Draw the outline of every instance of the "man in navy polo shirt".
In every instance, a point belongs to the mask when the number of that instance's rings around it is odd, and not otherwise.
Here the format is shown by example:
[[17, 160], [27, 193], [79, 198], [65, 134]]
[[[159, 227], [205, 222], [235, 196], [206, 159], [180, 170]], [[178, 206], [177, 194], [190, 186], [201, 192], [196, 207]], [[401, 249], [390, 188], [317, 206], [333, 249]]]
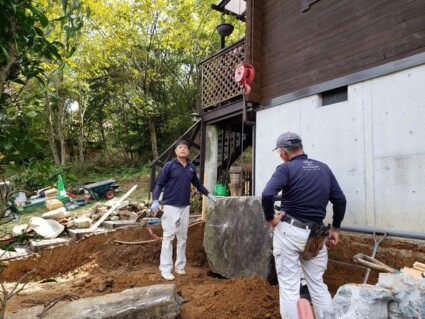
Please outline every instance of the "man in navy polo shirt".
[[[273, 247], [279, 284], [280, 306], [280, 313], [284, 319], [297, 319], [297, 303], [300, 297], [299, 291], [300, 283], [300, 265], [304, 274], [316, 314], [316, 319], [331, 302], [331, 297], [327, 287], [323, 280], [323, 275], [327, 267], [328, 256], [326, 251], [338, 243], [339, 228], [344, 217], [346, 206], [346, 199], [334, 175], [326, 164], [309, 158], [304, 152], [300, 136], [290, 131], [279, 136], [275, 147], [284, 163], [278, 166], [262, 193], [262, 205], [267, 223], [273, 227]], [[323, 220], [326, 215], [326, 207], [329, 201], [333, 204], [333, 219], [327, 242], [323, 246], [318, 255], [309, 260], [302, 259], [301, 255], [304, 251], [311, 228], [314, 224], [323, 225]], [[282, 191], [280, 213], [275, 214], [274, 203], [276, 195]]]
[[175, 236], [177, 236], [177, 254], [174, 268], [176, 273], [181, 275], [185, 274], [186, 257], [185, 253], [187, 236], [189, 223], [189, 216], [191, 185], [192, 184], [203, 194], [215, 202], [215, 197], [203, 186], [196, 172], [196, 168], [188, 159], [190, 143], [184, 139], [175, 144], [175, 149], [176, 159], [165, 164], [158, 178], [153, 194], [154, 201], [150, 209], [155, 213], [160, 209], [159, 198], [163, 190], [164, 213], [161, 218], [161, 222], [163, 230], [163, 236], [160, 260], [160, 269], [162, 277], [167, 280], [174, 280], [175, 278], [171, 272], [173, 268], [173, 241]]

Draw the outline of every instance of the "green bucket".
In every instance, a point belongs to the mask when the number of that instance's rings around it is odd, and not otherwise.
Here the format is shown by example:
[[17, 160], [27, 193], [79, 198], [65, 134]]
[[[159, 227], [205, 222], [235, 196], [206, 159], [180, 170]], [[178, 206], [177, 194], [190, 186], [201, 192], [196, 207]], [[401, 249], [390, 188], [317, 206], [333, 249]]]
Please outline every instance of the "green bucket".
[[226, 186], [222, 184], [216, 184], [214, 188], [214, 195], [221, 196], [228, 196], [228, 190]]

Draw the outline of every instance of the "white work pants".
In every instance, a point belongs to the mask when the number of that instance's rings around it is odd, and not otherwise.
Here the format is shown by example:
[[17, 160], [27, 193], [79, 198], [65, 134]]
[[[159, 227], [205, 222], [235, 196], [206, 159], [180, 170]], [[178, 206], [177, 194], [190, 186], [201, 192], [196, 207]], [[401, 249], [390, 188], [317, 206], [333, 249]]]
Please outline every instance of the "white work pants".
[[171, 273], [173, 266], [173, 241], [176, 235], [177, 237], [177, 243], [175, 269], [178, 270], [184, 270], [186, 263], [186, 256], [185, 254], [187, 237], [189, 222], [189, 210], [190, 206], [176, 207], [177, 206], [164, 205], [163, 210], [164, 212], [161, 220], [163, 231], [163, 237], [160, 258], [160, 268], [161, 273]]
[[307, 261], [303, 260], [300, 255], [304, 250], [310, 231], [305, 229], [298, 228], [285, 222], [281, 222], [274, 228], [273, 247], [273, 252], [275, 259], [279, 285], [280, 307], [281, 316], [286, 319], [297, 319], [297, 303], [300, 297], [299, 293], [300, 285], [300, 264], [304, 274], [313, 304], [316, 318], [319, 318], [319, 314], [331, 303], [331, 297], [327, 287], [323, 280], [323, 275], [327, 267], [328, 258], [325, 244], [317, 256]]

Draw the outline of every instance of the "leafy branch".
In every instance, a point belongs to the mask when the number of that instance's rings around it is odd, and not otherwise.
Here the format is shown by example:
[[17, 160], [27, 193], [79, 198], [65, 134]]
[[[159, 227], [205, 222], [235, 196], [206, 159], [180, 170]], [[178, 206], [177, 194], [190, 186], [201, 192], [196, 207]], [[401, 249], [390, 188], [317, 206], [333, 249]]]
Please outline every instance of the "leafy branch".
[[6, 267], [3, 263], [1, 266], [0, 264], [0, 288], [1, 286], [0, 295], [0, 303], [1, 307], [0, 314], [0, 319], [4, 319], [6, 308], [7, 302], [15, 295], [22, 291], [28, 283], [30, 281], [24, 282], [23, 281], [25, 280], [37, 270], [35, 269], [34, 269], [28, 272], [19, 279], [15, 284], [10, 291], [8, 291], [3, 281], [3, 279], [2, 274]]

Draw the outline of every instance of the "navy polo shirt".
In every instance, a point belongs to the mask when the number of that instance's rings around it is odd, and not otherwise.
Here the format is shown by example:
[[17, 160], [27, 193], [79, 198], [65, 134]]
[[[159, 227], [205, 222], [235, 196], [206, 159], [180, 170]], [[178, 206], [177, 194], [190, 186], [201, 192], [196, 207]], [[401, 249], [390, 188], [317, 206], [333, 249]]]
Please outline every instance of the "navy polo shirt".
[[176, 158], [175, 160], [167, 162], [162, 169], [157, 181], [153, 194], [153, 199], [157, 201], [162, 190], [164, 192], [163, 199], [166, 205], [178, 206], [178, 207], [190, 205], [191, 183], [203, 194], [207, 196], [208, 195], [208, 191], [202, 184], [196, 172], [195, 166], [187, 159], [187, 163], [184, 167]]
[[262, 194], [262, 205], [266, 220], [272, 220], [275, 213], [274, 206], [275, 196], [282, 190], [281, 210], [295, 218], [305, 223], [313, 222], [321, 225], [326, 215], [326, 207], [329, 201], [333, 204], [333, 219], [332, 226], [339, 228], [344, 217], [346, 206], [346, 199], [335, 177], [329, 167], [324, 163], [308, 158], [307, 154], [302, 154], [295, 157], [289, 161], [278, 166], [276, 170], [267, 184]]

